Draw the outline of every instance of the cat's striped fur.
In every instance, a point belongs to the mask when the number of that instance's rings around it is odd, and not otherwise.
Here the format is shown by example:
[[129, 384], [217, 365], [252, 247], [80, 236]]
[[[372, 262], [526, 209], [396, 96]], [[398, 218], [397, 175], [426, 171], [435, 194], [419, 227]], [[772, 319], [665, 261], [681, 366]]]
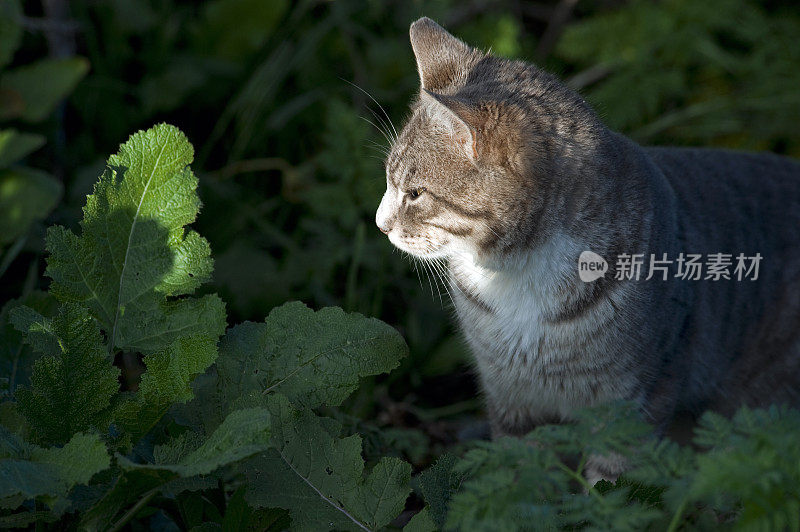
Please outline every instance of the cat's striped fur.
[[[621, 398], [636, 400], [653, 422], [663, 428], [681, 411], [696, 413], [710, 407], [728, 412], [741, 404], [798, 403], [800, 372], [800, 163], [776, 156], [694, 149], [644, 148], [606, 128], [580, 96], [531, 64], [498, 58], [469, 47], [425, 17], [410, 26], [422, 86], [408, 121], [393, 146], [386, 164], [387, 189], [375, 219], [395, 246], [423, 259], [446, 260], [459, 324], [474, 354], [495, 434], [522, 434], [539, 423], [568, 420], [573, 409]], [[676, 257], [681, 253], [762, 254], [758, 281], [615, 280], [614, 260], [621, 253]], [[585, 249], [609, 259], [611, 271], [592, 284], [579, 281], [577, 260]]]

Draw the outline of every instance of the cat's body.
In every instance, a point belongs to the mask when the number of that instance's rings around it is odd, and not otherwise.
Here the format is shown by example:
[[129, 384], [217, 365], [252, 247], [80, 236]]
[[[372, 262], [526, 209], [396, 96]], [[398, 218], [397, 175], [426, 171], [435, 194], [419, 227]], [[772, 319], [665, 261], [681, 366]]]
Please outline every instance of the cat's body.
[[[425, 259], [446, 261], [459, 325], [473, 353], [495, 434], [522, 434], [541, 423], [568, 420], [573, 409], [619, 399], [636, 400], [652, 421], [664, 429], [680, 411], [698, 412], [709, 407], [728, 412], [741, 404], [760, 405], [776, 402], [799, 402], [800, 377], [800, 164], [784, 158], [716, 150], [644, 148], [606, 129], [580, 97], [531, 65], [495, 58], [469, 48], [427, 18], [412, 24], [411, 37], [423, 85], [419, 101], [387, 160], [387, 191], [375, 218], [396, 246]], [[660, 258], [676, 259], [681, 254], [729, 254], [760, 255], [758, 280], [688, 280], [675, 277], [674, 263], [667, 278], [646, 280], [650, 254]], [[607, 258], [611, 270], [593, 283], [579, 279], [578, 258], [584, 250]], [[616, 279], [615, 261], [620, 254], [644, 255], [641, 280]]]

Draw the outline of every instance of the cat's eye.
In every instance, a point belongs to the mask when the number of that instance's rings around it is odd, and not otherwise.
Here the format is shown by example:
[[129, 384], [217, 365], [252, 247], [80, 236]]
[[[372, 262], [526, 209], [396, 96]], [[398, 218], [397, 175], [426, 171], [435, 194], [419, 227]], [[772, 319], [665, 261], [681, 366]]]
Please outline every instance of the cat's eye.
[[419, 188], [414, 188], [408, 191], [408, 193], [409, 197], [413, 200], [418, 199], [421, 195], [423, 193], [426, 191], [426, 187], [417, 187]]

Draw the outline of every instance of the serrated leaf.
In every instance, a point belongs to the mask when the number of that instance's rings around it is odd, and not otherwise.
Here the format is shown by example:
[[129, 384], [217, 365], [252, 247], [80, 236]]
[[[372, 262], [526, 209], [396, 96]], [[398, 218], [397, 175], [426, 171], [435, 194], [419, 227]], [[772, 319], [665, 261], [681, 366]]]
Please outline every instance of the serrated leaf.
[[325, 405], [337, 406], [358, 387], [359, 378], [387, 372], [398, 366], [400, 359], [408, 352], [405, 342], [397, 331], [383, 322], [354, 313], [346, 313], [338, 308], [326, 308], [315, 312], [299, 302], [291, 302], [273, 310], [262, 324], [246, 322], [231, 329], [221, 342], [218, 366], [218, 389], [224, 405], [242, 397], [257, 404], [270, 394], [280, 393], [299, 406], [309, 408]]
[[108, 337], [111, 346], [117, 349], [138, 351], [149, 354], [165, 349], [177, 338], [196, 335], [220, 336], [225, 328], [225, 311], [223, 302], [214, 295], [177, 299], [170, 297], [190, 294], [211, 275], [212, 264], [208, 242], [193, 231], [185, 231], [184, 226], [194, 221], [200, 206], [196, 192], [197, 180], [188, 166], [193, 159], [193, 147], [176, 127], [160, 124], [148, 130], [135, 133], [108, 161], [108, 165], [84, 208], [81, 237], [61, 227], [52, 227], [47, 236], [47, 247], [51, 254], [46, 272], [53, 280], [50, 291], [61, 300], [81, 302], [89, 307]]
[[17, 118], [29, 122], [40, 122], [50, 115], [58, 103], [70, 93], [89, 70], [89, 62], [83, 57], [71, 57], [70, 58], [46, 59], [5, 72], [0, 79], [0, 92], [6, 93], [13, 99], [19, 98], [22, 102], [22, 106], [14, 108], [15, 114], [4, 118]]
[[45, 497], [44, 501], [53, 507], [57, 504], [63, 509], [65, 503], [63, 499], [71, 488], [78, 484], [87, 484], [94, 475], [110, 467], [110, 457], [105, 446], [98, 436], [79, 433], [71, 438], [64, 447], [47, 449], [18, 442], [23, 446], [16, 456], [10, 455], [0, 460], [0, 498], [18, 497], [24, 500]]
[[162, 352], [154, 353], [143, 358], [147, 370], [142, 376], [138, 392], [135, 397], [126, 401], [118, 406], [115, 412], [115, 420], [119, 427], [129, 433], [134, 440], [148, 432], [173, 404], [187, 401], [193, 397], [191, 386], [192, 380], [212, 365], [217, 356], [217, 338], [208, 336], [192, 336], [180, 338]]
[[[361, 457], [361, 438], [357, 435], [341, 438], [335, 437], [311, 411], [295, 409], [285, 397], [278, 394], [268, 400], [272, 418], [272, 449], [249, 462], [245, 469], [248, 480], [247, 500], [255, 507], [278, 507], [290, 510], [293, 530], [370, 530], [383, 527], [401, 512], [409, 492], [410, 465], [396, 458], [383, 458], [366, 477], [363, 473], [364, 463]], [[333, 423], [329, 419], [325, 424], [330, 428]]]
[[[265, 408], [249, 408], [235, 411], [228, 415], [221, 425], [196, 449], [186, 454], [176, 463], [136, 464], [123, 457], [118, 458], [119, 464], [126, 469], [150, 469], [168, 471], [182, 477], [187, 477], [209, 473], [220, 467], [236, 462], [266, 449], [270, 441], [270, 412]], [[181, 446], [185, 443], [184, 439], [180, 439], [173, 444]], [[158, 453], [170, 455], [169, 451], [161, 449]]]
[[4, 168], [17, 161], [44, 145], [46, 140], [42, 135], [20, 132], [14, 129], [7, 129], [0, 131], [0, 168]]
[[429, 508], [429, 517], [438, 529], [444, 528], [447, 514], [447, 510], [452, 493], [457, 492], [464, 475], [453, 471], [457, 461], [456, 457], [450, 454], [444, 454], [437, 459], [436, 463], [418, 477], [420, 490]]
[[[184, 489], [191, 477], [205, 474], [263, 451], [269, 445], [270, 433], [270, 413], [264, 408], [239, 410], [232, 412], [210, 437], [204, 440], [199, 435], [189, 432], [155, 449], [156, 464], [136, 463], [121, 455], [117, 455], [117, 462], [124, 471], [112, 487], [82, 518], [81, 527], [85, 529], [106, 529], [122, 511], [136, 500], [163, 490], [174, 494], [182, 490], [175, 488], [175, 482], [181, 482]], [[206, 482], [200, 482], [199, 487], [210, 487]]]
[[62, 185], [46, 173], [27, 168], [0, 169], [0, 247], [25, 234], [33, 222], [43, 219], [52, 211], [62, 194]]
[[20, 410], [25, 416], [39, 441], [57, 444], [67, 442], [75, 432], [87, 430], [93, 428], [104, 432], [108, 426], [110, 401], [119, 389], [118, 377], [119, 369], [113, 366], [105, 351], [98, 326], [87, 310], [74, 303], [67, 303], [61, 307], [57, 315], [52, 319], [42, 316], [28, 307], [17, 307], [11, 311], [11, 321], [17, 329], [26, 333], [27, 340], [35, 350], [44, 355], [35, 362], [30, 387], [20, 387], [16, 393]]

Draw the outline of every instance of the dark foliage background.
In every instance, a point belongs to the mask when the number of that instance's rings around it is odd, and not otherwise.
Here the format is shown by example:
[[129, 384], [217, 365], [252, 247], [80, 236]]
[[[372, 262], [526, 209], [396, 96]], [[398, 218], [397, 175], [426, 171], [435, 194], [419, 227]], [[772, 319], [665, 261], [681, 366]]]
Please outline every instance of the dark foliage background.
[[[105, 158], [134, 131], [164, 120], [181, 128], [198, 149], [195, 163], [204, 207], [195, 227], [210, 241], [216, 261], [212, 290], [227, 302], [229, 322], [261, 321], [273, 306], [296, 298], [315, 308], [331, 304], [379, 318], [396, 326], [407, 340], [411, 354], [392, 375], [363, 385], [345, 409], [359, 422], [368, 442], [370, 430], [381, 428], [395, 440], [375, 439], [375, 453], [400, 453], [420, 469], [442, 450], [479, 431], [480, 407], [463, 344], [453, 330], [449, 303], [443, 288], [396, 251], [374, 226], [373, 215], [385, 185], [380, 149], [387, 141], [374, 126], [382, 116], [370, 93], [399, 128], [418, 83], [407, 32], [410, 21], [427, 14], [467, 42], [505, 56], [523, 58], [554, 72], [588, 99], [611, 126], [644, 143], [715, 146], [772, 151], [800, 158], [800, 9], [794, 1], [705, 0], [625, 1], [621, 0], [501, 1], [421, 1], [217, 0], [202, 3], [178, 0], [26, 1], [19, 12], [4, 1], [0, 52], [21, 28], [21, 46], [4, 68], [11, 69], [48, 58], [82, 57], [60, 72], [49, 73], [44, 86], [61, 84], [74, 90], [50, 115], [29, 117], [16, 105], [10, 88], [0, 83], [0, 116], [4, 126], [42, 135], [47, 142], [20, 163], [55, 177], [47, 184], [52, 211], [21, 234], [0, 238], [0, 304], [44, 287], [43, 228], [56, 222], [74, 228]], [[0, 207], [18, 201], [13, 190], [0, 188]], [[136, 360], [126, 362], [130, 388], [136, 388]]]

